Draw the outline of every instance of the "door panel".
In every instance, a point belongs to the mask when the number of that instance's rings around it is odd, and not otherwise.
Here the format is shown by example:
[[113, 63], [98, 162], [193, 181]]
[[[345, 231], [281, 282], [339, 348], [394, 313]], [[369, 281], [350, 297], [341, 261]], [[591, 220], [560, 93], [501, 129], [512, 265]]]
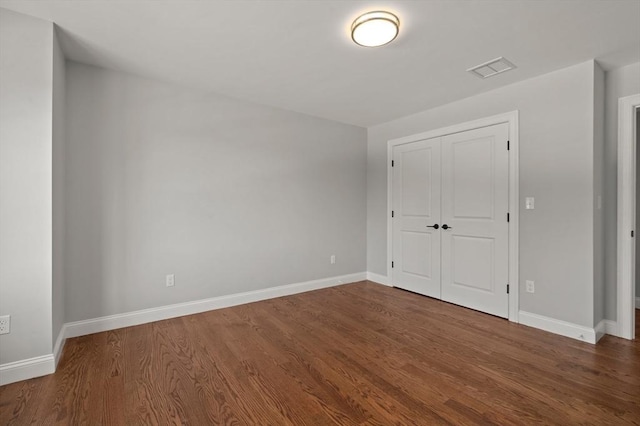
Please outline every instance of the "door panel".
[[452, 235], [451, 239], [453, 259], [452, 260], [452, 284], [455, 286], [460, 286], [480, 291], [493, 292], [495, 287], [494, 264], [494, 250], [495, 240], [492, 238], [483, 238]]
[[508, 295], [506, 291], [508, 280], [508, 153], [506, 145], [508, 137], [508, 124], [501, 124], [446, 136], [442, 138], [442, 222], [451, 228], [442, 231], [441, 257], [442, 261], [442, 296], [443, 300], [503, 317], [508, 317]]
[[402, 198], [401, 210], [405, 216], [412, 216], [431, 217], [433, 205], [432, 198], [432, 189], [429, 183], [432, 179], [433, 149], [429, 148], [400, 152], [400, 160], [398, 163], [399, 171], [401, 172]]
[[392, 270], [392, 285], [432, 297], [440, 298], [440, 232], [428, 225], [440, 224], [440, 137], [398, 146], [393, 148], [393, 198], [392, 202], [394, 213], [392, 234], [393, 240], [394, 266]]
[[432, 239], [430, 234], [425, 232], [402, 231], [401, 241], [402, 245], [401, 255], [402, 261], [402, 271], [407, 274], [411, 274], [429, 279], [432, 278], [431, 263], [424, 260], [432, 258]]
[[492, 144], [493, 138], [480, 138], [466, 141], [452, 143], [451, 150], [451, 166], [454, 171], [450, 188], [453, 197], [452, 214], [454, 218], [494, 219], [494, 192], [493, 187], [495, 183], [493, 175], [494, 169], [494, 162]]

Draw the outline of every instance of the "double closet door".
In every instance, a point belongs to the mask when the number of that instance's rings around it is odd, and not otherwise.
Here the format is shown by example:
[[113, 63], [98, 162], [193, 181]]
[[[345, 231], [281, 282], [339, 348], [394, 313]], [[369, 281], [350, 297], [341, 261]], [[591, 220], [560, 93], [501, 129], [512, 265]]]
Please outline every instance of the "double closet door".
[[397, 287], [502, 317], [508, 317], [508, 188], [509, 158], [507, 149], [508, 127], [506, 123], [395, 146], [393, 152], [392, 197], [393, 212], [392, 247], [393, 256], [392, 284]]

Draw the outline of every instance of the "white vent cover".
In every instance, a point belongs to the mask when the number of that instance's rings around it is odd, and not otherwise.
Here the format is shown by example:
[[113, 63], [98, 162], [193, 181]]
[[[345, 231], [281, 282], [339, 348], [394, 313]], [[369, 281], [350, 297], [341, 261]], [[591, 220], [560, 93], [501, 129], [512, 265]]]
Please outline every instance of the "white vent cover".
[[471, 68], [467, 69], [467, 71], [483, 79], [494, 76], [496, 75], [510, 70], [516, 68], [514, 64], [510, 62], [503, 57], [500, 57], [484, 63]]

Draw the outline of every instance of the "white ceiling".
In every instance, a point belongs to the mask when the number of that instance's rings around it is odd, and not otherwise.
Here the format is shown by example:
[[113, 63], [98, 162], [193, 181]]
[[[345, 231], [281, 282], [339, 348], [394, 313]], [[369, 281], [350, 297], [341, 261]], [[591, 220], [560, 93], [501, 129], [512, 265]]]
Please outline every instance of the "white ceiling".
[[[308, 0], [222, 1], [218, 0], [160, 1], [32, 1], [0, 0], [1, 7], [54, 22], [63, 30], [62, 45], [68, 59], [205, 89], [238, 98], [362, 126], [370, 126], [594, 58], [606, 67], [612, 68], [640, 61], [640, 0], [579, 1], [515, 0], [350, 1]], [[362, 12], [385, 8], [401, 18], [401, 34], [392, 44], [379, 48], [362, 48], [351, 42], [349, 34], [350, 22]], [[517, 65], [517, 69], [483, 81], [466, 72], [467, 68], [503, 55]]]

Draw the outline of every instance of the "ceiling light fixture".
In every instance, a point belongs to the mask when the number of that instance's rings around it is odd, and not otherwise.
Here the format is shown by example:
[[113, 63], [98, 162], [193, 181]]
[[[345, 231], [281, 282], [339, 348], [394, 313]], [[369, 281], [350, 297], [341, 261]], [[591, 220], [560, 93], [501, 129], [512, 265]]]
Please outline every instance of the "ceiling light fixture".
[[391, 13], [383, 11], [372, 11], [359, 16], [353, 23], [351, 27], [351, 35], [354, 42], [359, 45], [366, 47], [378, 47], [389, 43], [395, 39], [398, 35], [400, 22], [398, 17]]

